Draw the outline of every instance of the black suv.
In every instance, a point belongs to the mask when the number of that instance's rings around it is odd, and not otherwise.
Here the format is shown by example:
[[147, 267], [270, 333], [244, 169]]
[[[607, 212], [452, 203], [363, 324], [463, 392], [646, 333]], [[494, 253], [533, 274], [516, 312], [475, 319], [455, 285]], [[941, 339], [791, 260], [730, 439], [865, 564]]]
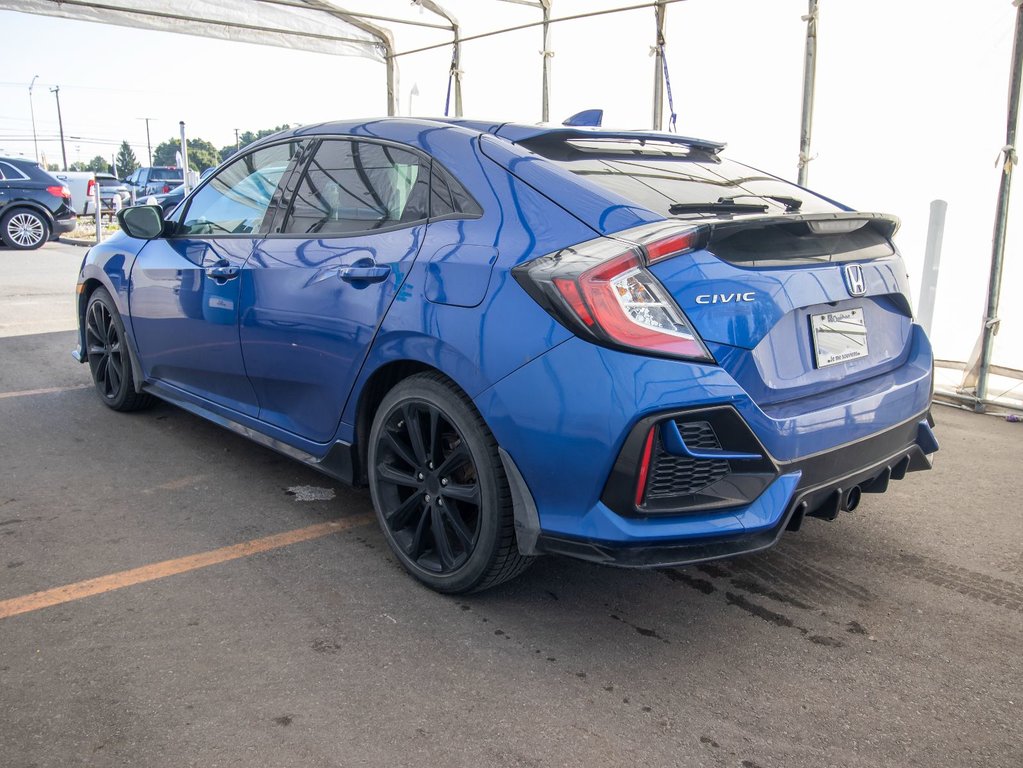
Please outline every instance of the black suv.
[[10, 248], [25, 250], [38, 248], [50, 239], [75, 228], [76, 215], [71, 205], [70, 190], [54, 177], [45, 171], [35, 161], [0, 157], [0, 239]]

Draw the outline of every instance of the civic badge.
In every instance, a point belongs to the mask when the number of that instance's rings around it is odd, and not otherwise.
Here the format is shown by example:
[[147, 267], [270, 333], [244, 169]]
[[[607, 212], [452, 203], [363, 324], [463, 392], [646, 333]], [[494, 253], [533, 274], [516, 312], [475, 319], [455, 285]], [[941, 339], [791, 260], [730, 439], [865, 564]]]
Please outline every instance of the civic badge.
[[855, 297], [863, 296], [866, 292], [866, 283], [862, 267], [858, 264], [853, 263], [844, 266], [843, 271], [843, 275], [846, 286], [850, 296]]

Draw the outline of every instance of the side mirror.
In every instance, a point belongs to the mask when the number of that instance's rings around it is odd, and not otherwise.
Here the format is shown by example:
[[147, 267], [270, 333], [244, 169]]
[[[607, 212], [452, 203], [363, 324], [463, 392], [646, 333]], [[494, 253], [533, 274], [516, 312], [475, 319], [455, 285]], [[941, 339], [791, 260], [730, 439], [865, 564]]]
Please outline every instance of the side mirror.
[[163, 234], [165, 224], [161, 207], [157, 205], [144, 205], [125, 208], [117, 212], [117, 218], [122, 230], [131, 237], [141, 239], [150, 240], [159, 237]]

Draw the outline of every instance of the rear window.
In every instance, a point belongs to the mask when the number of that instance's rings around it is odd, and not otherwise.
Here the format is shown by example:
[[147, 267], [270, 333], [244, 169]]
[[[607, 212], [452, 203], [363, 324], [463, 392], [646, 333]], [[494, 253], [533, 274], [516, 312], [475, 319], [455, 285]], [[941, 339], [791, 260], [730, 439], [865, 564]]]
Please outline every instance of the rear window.
[[15, 164], [6, 162], [0, 161], [0, 178], [3, 178], [7, 180], [24, 180], [29, 178], [28, 172], [24, 171]]
[[[794, 198], [800, 201], [799, 213], [822, 213], [843, 210], [826, 200], [794, 185], [719, 156], [708, 150], [669, 142], [590, 138], [568, 140], [542, 136], [520, 143], [526, 148], [554, 162], [568, 170], [664, 216], [670, 216], [669, 209], [673, 204], [712, 204], [726, 198], [735, 202], [768, 206], [768, 213], [780, 213], [786, 210], [785, 205], [769, 197]], [[697, 218], [713, 215], [709, 212], [684, 215]]]
[[182, 181], [183, 177], [182, 169], [168, 168], [151, 168], [149, 176], [150, 180], [158, 180], [163, 181], [165, 180]]

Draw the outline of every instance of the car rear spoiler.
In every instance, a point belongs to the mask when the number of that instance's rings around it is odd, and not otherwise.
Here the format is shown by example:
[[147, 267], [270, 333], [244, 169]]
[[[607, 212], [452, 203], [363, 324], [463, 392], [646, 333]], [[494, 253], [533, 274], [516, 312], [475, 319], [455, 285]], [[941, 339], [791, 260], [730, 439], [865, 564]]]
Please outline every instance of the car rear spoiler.
[[[698, 220], [685, 222], [708, 227], [711, 240], [744, 229], [759, 228], [776, 225], [805, 224], [808, 228], [821, 234], [834, 233], [845, 231], [851, 231], [857, 228], [854, 224], [861, 222], [860, 226], [869, 226], [889, 241], [899, 229], [901, 222], [899, 218], [891, 214], [872, 212], [845, 211], [830, 213], [796, 213], [741, 217], [704, 223]], [[828, 222], [835, 222], [830, 228]]]
[[555, 127], [531, 126], [508, 123], [495, 130], [495, 135], [516, 143], [538, 138], [550, 141], [569, 141], [575, 139], [586, 139], [599, 140], [612, 139], [641, 142], [652, 141], [676, 144], [705, 151], [716, 155], [726, 147], [725, 143], [667, 133], [650, 131], [626, 131], [587, 127]]

